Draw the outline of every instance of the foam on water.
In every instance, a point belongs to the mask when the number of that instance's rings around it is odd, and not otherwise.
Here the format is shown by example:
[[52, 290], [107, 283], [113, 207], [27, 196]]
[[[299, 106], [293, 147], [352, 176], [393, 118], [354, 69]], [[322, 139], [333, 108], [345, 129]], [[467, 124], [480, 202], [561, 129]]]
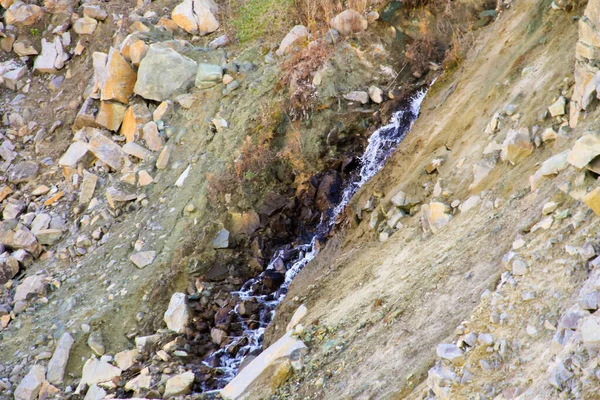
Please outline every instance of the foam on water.
[[[232, 337], [231, 344], [224, 348], [214, 353], [203, 362], [208, 366], [217, 360], [222, 374], [218, 381], [219, 387], [223, 387], [234, 378], [244, 358], [249, 354], [260, 351], [265, 330], [274, 317], [276, 307], [283, 299], [292, 280], [307, 264], [315, 258], [319, 250], [318, 242], [326, 236], [334, 226], [336, 218], [344, 209], [358, 189], [374, 176], [385, 164], [386, 159], [394, 150], [410, 130], [418, 116], [421, 104], [427, 92], [426, 90], [421, 90], [414, 95], [406, 107], [394, 113], [390, 123], [380, 128], [372, 134], [361, 160], [361, 167], [360, 172], [355, 179], [351, 180], [344, 189], [341, 201], [335, 208], [324, 214], [320, 223], [310, 242], [296, 246], [292, 251], [297, 254], [286, 263], [285, 281], [278, 290], [270, 295], [257, 295], [254, 291], [255, 285], [259, 283], [263, 274], [246, 282], [239, 291], [232, 293], [242, 301], [254, 299], [261, 305], [259, 327], [255, 329], [250, 329], [238, 313], [239, 303], [232, 312], [239, 315], [237, 320], [241, 321], [244, 330], [241, 337]], [[276, 251], [266, 270], [273, 270], [275, 262], [279, 259], [284, 259], [284, 253], [289, 253], [291, 249], [287, 248]], [[238, 346], [241, 340], [248, 340], [232, 357], [228, 351], [231, 346]]]

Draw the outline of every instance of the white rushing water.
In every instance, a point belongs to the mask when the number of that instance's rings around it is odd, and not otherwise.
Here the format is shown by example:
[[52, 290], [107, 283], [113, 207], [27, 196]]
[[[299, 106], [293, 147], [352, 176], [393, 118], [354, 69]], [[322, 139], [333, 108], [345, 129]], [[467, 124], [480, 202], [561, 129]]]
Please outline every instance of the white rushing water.
[[[337, 216], [342, 212], [359, 188], [372, 178], [385, 164], [386, 159], [403, 139], [412, 127], [419, 114], [421, 104], [427, 92], [426, 90], [421, 90], [412, 97], [406, 107], [394, 113], [390, 123], [380, 128], [371, 135], [364, 153], [361, 158], [361, 166], [360, 173], [348, 183], [343, 192], [341, 200], [337, 206], [324, 215], [310, 242], [293, 247], [288, 246], [276, 252], [267, 267], [267, 271], [275, 269], [275, 263], [280, 263], [284, 260], [286, 270], [284, 282], [276, 292], [269, 295], [261, 295], [255, 294], [255, 286], [259, 284], [264, 273], [246, 282], [240, 291], [231, 293], [242, 301], [255, 299], [261, 306], [259, 327], [255, 329], [250, 329], [239, 314], [237, 319], [241, 322], [244, 329], [242, 336], [233, 338], [228, 346], [214, 353], [203, 362], [207, 365], [214, 365], [216, 361], [222, 374], [218, 381], [219, 387], [223, 387], [236, 375], [240, 365], [246, 356], [261, 350], [263, 337], [265, 330], [274, 317], [276, 307], [284, 298], [290, 284], [296, 275], [311, 261], [315, 258], [320, 247], [317, 242], [323, 239], [333, 228]], [[232, 345], [240, 347], [238, 351], [231, 355], [229, 350]], [[232, 312], [238, 314], [239, 303]], [[294, 254], [290, 259], [289, 254]]]

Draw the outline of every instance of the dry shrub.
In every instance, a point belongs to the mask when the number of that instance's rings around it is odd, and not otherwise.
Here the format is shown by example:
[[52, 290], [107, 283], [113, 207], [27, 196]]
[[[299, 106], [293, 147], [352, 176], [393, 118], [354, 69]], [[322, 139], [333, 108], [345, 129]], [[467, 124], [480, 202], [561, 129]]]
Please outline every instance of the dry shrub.
[[327, 26], [331, 17], [342, 9], [342, 5], [340, 1], [332, 0], [294, 0], [297, 11], [300, 17], [300, 21], [314, 33], [316, 33], [319, 27], [323, 28]]
[[252, 181], [259, 177], [265, 172], [267, 172], [276, 158], [268, 143], [253, 144], [251, 136], [247, 136], [241, 148], [239, 157], [233, 162], [233, 170], [238, 181], [238, 182], [242, 183], [245, 181]]
[[327, 45], [322, 41], [318, 41], [313, 45], [295, 53], [288, 59], [284, 63], [282, 68], [283, 74], [279, 83], [283, 88], [287, 87], [289, 93], [287, 109], [289, 115], [292, 121], [302, 119], [306, 119], [315, 106], [315, 101], [317, 96], [316, 89], [312, 82], [315, 72], [322, 67], [328, 56]]

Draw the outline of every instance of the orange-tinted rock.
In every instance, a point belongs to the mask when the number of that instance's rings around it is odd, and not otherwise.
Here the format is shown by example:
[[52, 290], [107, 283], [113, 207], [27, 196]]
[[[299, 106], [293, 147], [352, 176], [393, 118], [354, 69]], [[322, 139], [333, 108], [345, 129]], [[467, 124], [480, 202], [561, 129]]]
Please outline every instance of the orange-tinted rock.
[[106, 69], [106, 78], [101, 89], [101, 100], [116, 100], [127, 105], [129, 97], [133, 94], [133, 89], [136, 82], [136, 73], [119, 52], [115, 49], [111, 48], [108, 54]]
[[96, 123], [114, 132], [118, 131], [119, 127], [120, 127], [123, 120], [125, 114], [126, 106], [122, 104], [115, 102], [111, 102], [103, 101], [101, 103], [99, 111], [96, 118]]
[[145, 124], [151, 121], [152, 115], [144, 103], [136, 103], [129, 107], [125, 113], [120, 132], [126, 139], [127, 143], [135, 141], [137, 138], [141, 137], [142, 131]]

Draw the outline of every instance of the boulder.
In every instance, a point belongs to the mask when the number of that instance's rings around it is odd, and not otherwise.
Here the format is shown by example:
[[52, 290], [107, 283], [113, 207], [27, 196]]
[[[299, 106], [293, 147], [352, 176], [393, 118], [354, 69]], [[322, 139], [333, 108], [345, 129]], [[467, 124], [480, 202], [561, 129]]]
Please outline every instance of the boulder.
[[198, 68], [196, 62], [178, 53], [174, 50], [163, 45], [154, 44], [149, 47], [148, 52], [141, 62], [139, 67], [137, 80], [135, 84], [134, 91], [137, 95], [150, 100], [163, 101], [173, 98], [177, 95], [185, 93], [193, 84]]
[[126, 106], [120, 103], [111, 101], [102, 101], [98, 112], [96, 118], [96, 123], [101, 126], [109, 130], [114, 132], [118, 131], [124, 118], [126, 110]]
[[221, 229], [217, 234], [213, 240], [213, 248], [217, 249], [221, 249], [228, 248], [229, 246], [229, 238], [230, 234], [228, 230], [224, 229]]
[[137, 199], [137, 194], [128, 192], [115, 187], [108, 187], [105, 192], [106, 198], [108, 203], [111, 208], [115, 209], [119, 205], [116, 203], [121, 203], [131, 201]]
[[186, 394], [191, 391], [191, 385], [193, 384], [195, 377], [194, 373], [190, 371], [177, 375], [167, 380], [165, 390], [163, 397], [164, 399], [168, 399], [177, 396]]
[[46, 292], [45, 291], [47, 286], [46, 281], [46, 275], [35, 275], [25, 278], [20, 285], [18, 285], [15, 291], [14, 302], [27, 300], [30, 295], [40, 295]]
[[275, 391], [271, 380], [279, 374], [273, 374], [277, 365], [284, 361], [288, 361], [292, 354], [296, 351], [307, 348], [302, 341], [292, 336], [292, 332], [288, 332], [276, 342], [264, 351], [239, 372], [237, 376], [223, 389], [220, 392], [221, 397], [226, 400], [233, 400], [248, 396], [248, 398], [268, 398]]
[[305, 26], [301, 25], [295, 25], [290, 31], [284, 38], [275, 54], [281, 56], [288, 53], [296, 43], [307, 40], [309, 36], [309, 31]]
[[48, 73], [53, 74], [64, 67], [65, 63], [68, 59], [68, 55], [64, 52], [61, 40], [57, 35], [52, 42], [42, 38], [42, 49], [41, 54], [36, 57], [33, 66], [33, 71], [37, 71], [41, 73]]
[[342, 193], [342, 179], [339, 173], [334, 170], [330, 170], [322, 178], [317, 188], [315, 199], [315, 205], [319, 211], [324, 212], [340, 200]]
[[118, 368], [108, 363], [108, 362], [92, 358], [87, 360], [83, 367], [80, 386], [96, 384], [110, 381], [120, 376], [122, 371]]
[[186, 300], [186, 294], [178, 292], [172, 295], [168, 308], [164, 315], [164, 320], [167, 325], [168, 329], [177, 333], [183, 333], [188, 322], [190, 316]]
[[44, 7], [47, 12], [51, 14], [67, 13], [71, 13], [78, 0], [44, 0]]
[[53, 384], [58, 384], [62, 383], [71, 348], [74, 342], [73, 337], [66, 331], [61, 337], [50, 361], [48, 365], [47, 380]]
[[89, 16], [85, 16], [76, 20], [73, 24], [73, 30], [79, 35], [88, 35], [93, 33], [98, 25], [98, 21], [96, 19], [88, 17]]
[[21, 1], [17, 0], [5, 11], [4, 18], [6, 25], [14, 25], [19, 27], [35, 25], [43, 16], [44, 12], [42, 8], [34, 4], [26, 4]]
[[107, 394], [107, 392], [96, 384], [92, 384], [89, 388], [84, 399], [85, 400], [103, 400]]
[[84, 16], [92, 18], [99, 21], [103, 21], [108, 17], [108, 13], [99, 6], [97, 5], [93, 5], [87, 4], [83, 6], [83, 14]]
[[72, 167], [76, 165], [87, 153], [88, 149], [88, 144], [80, 141], [76, 141], [71, 144], [67, 150], [59, 160], [58, 163], [61, 166], [65, 166]]
[[122, 56], [119, 51], [111, 47], [108, 54], [106, 66], [106, 75], [103, 83], [101, 87], [101, 101], [115, 100], [127, 105], [129, 97], [133, 94], [136, 81], [136, 73], [126, 60]]
[[122, 148], [123, 151], [127, 154], [135, 157], [141, 159], [139, 160], [144, 160], [148, 159], [151, 155], [152, 153], [145, 148], [141, 146], [136, 143], [130, 142], [131, 143], [126, 143]]
[[507, 161], [514, 165], [530, 155], [533, 151], [533, 144], [529, 130], [526, 128], [522, 128], [518, 129], [510, 129], [502, 145], [501, 158], [503, 161]]
[[600, 154], [600, 135], [587, 133], [580, 137], [576, 142], [574, 146], [568, 155], [567, 161], [572, 165], [579, 169], [583, 168], [596, 157]]
[[128, 369], [134, 364], [137, 357], [139, 353], [137, 349], [130, 350], [126, 350], [115, 354], [114, 358], [117, 365], [123, 372]]
[[544, 161], [538, 170], [529, 178], [531, 190], [533, 191], [539, 187], [539, 183], [543, 177], [555, 175], [564, 170], [568, 166], [567, 159], [570, 151], [566, 151], [555, 155]]
[[14, 229], [5, 229], [4, 227], [0, 228], [0, 242], [7, 248], [15, 250], [23, 249], [34, 255], [38, 255], [41, 251], [40, 246], [35, 236], [31, 233], [29, 229], [22, 224], [18, 224]]
[[153, 262], [156, 257], [156, 252], [154, 251], [146, 251], [144, 252], [140, 252], [130, 255], [130, 259], [137, 267], [141, 269], [149, 265]]
[[218, 12], [218, 7], [213, 0], [185, 0], [174, 8], [171, 14], [171, 18], [179, 27], [192, 34], [197, 34], [204, 35], [216, 31], [219, 27], [219, 23], [214, 14]]
[[14, 400], [33, 400], [37, 398], [40, 391], [42, 385], [45, 380], [45, 368], [41, 365], [34, 365], [16, 388], [14, 394]]
[[119, 146], [97, 129], [93, 129], [89, 136], [88, 150], [104, 163], [115, 170], [120, 171], [123, 166], [124, 159], [126, 155]]
[[40, 167], [38, 163], [33, 161], [21, 161], [10, 169], [8, 174], [8, 178], [9, 182], [16, 184], [30, 181], [36, 177], [39, 173]]
[[334, 17], [330, 22], [331, 27], [340, 33], [340, 34], [345, 36], [361, 32], [367, 29], [368, 25], [367, 19], [355, 10], [350, 9], [342, 12]]
[[378, 104], [382, 103], [383, 99], [383, 90], [376, 86], [373, 86], [369, 87], [368, 92], [370, 98], [373, 102]]
[[39, 243], [43, 245], [53, 245], [59, 242], [63, 234], [62, 230], [58, 229], [41, 229], [36, 233], [36, 237]]
[[198, 66], [195, 82], [195, 86], [201, 89], [204, 89], [212, 87], [222, 82], [223, 74], [223, 70], [221, 66], [213, 64], [200, 63]]

